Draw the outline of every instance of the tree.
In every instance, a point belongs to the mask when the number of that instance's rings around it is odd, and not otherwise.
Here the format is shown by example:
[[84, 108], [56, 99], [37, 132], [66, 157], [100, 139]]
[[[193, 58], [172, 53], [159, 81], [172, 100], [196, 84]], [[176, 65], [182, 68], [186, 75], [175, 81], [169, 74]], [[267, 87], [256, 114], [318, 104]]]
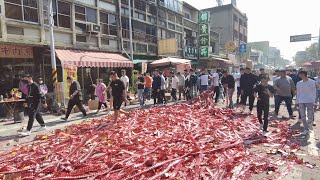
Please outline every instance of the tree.
[[319, 60], [320, 58], [318, 55], [318, 43], [314, 43], [310, 45], [310, 46], [306, 48], [307, 56], [309, 60]]

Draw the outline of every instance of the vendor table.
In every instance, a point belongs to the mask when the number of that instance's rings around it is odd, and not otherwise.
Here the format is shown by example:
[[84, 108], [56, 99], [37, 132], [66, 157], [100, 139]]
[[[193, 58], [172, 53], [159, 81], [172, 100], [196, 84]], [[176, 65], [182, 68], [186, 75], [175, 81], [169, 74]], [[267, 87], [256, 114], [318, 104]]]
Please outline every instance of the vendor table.
[[11, 99], [8, 100], [0, 101], [0, 104], [4, 104], [5, 107], [8, 112], [7, 116], [9, 117], [7, 118], [13, 118], [14, 116], [14, 114], [17, 104], [20, 103], [27, 101], [25, 99], [21, 99], [9, 100]]

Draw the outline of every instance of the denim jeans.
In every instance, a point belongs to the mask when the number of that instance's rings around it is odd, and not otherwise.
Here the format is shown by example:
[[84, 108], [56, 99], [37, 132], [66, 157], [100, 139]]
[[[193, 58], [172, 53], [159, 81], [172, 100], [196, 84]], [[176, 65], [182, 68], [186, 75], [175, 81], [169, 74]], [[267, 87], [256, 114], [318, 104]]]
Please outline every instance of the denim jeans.
[[208, 85], [201, 85], [200, 88], [200, 93], [201, 93], [208, 90]]
[[197, 95], [197, 86], [192, 86], [190, 89], [190, 95], [191, 99], [195, 98]]
[[289, 115], [290, 116], [294, 115], [293, 114], [292, 105], [292, 97], [288, 96], [288, 97], [276, 95], [275, 98], [275, 113], [278, 114], [279, 112], [281, 102], [284, 101], [286, 105]]
[[[303, 123], [304, 127], [305, 130], [309, 130], [309, 124], [310, 123], [313, 123], [314, 117], [314, 104], [312, 103], [299, 103], [299, 111], [301, 115], [301, 119]], [[309, 123], [307, 122], [306, 116], [307, 117], [308, 115], [308, 118]], [[307, 115], [306, 113], [307, 111]]]
[[144, 91], [144, 98], [148, 100], [152, 99], [151, 98], [151, 89], [149, 88], [145, 88]]
[[144, 104], [144, 89], [138, 89], [138, 97], [140, 104], [141, 108]]

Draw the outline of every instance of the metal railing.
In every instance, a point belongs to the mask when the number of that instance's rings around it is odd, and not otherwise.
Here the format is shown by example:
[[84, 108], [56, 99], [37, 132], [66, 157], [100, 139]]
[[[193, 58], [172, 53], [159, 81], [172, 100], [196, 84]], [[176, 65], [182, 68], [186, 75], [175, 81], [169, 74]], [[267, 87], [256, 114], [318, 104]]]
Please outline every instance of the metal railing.
[[[156, 36], [147, 34], [140, 32], [133, 31], [133, 40], [139, 41], [141, 42], [157, 44], [157, 38]], [[129, 39], [130, 35], [130, 34], [129, 30], [123, 29], [122, 32], [122, 37], [126, 39]]]

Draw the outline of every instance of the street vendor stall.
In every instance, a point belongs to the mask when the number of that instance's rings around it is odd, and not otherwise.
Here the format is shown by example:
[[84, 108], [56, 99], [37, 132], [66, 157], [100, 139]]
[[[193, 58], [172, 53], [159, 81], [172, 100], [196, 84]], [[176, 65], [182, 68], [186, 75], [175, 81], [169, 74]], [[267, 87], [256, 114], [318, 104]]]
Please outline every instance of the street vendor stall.
[[150, 62], [150, 67], [153, 68], [163, 68], [163, 70], [165, 74], [172, 70], [176, 72], [182, 72], [187, 69], [191, 69], [191, 60], [183, 59], [168, 57], [167, 58], [163, 58], [159, 60], [156, 60], [151, 63]]
[[208, 57], [210, 58], [204, 59], [200, 59], [199, 62], [199, 66], [200, 68], [215, 69], [224, 69], [228, 70], [230, 68], [228, 67], [233, 67], [233, 62], [227, 59], [225, 59], [213, 56]]

